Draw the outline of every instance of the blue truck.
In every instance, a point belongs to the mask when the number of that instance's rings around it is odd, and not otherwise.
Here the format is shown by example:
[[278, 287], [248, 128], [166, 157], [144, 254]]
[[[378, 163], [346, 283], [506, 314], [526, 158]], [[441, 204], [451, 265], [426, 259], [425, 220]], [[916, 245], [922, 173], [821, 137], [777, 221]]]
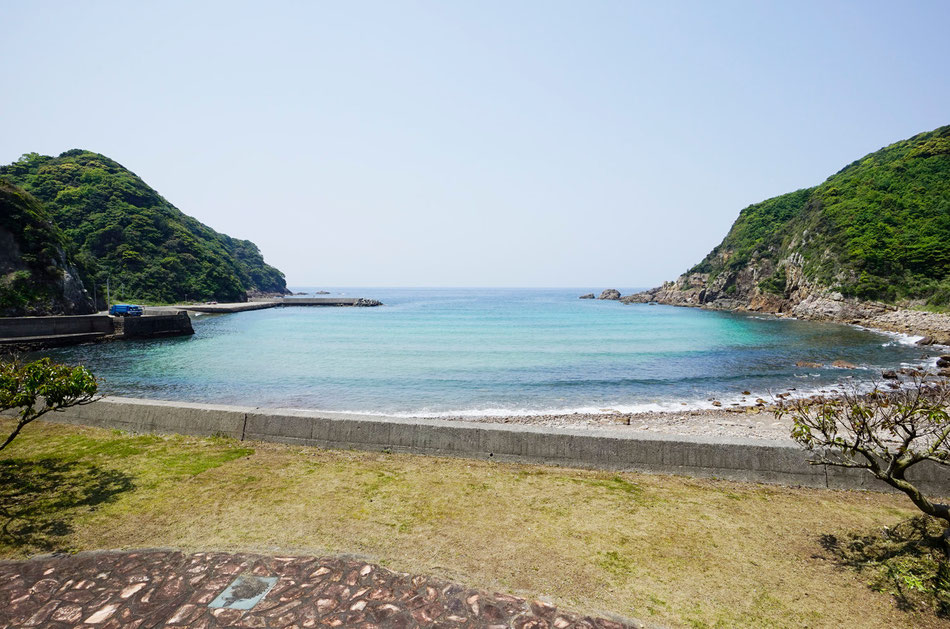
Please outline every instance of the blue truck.
[[113, 316], [119, 316], [123, 317], [132, 316], [143, 316], [143, 309], [139, 305], [121, 304], [115, 304], [109, 307], [109, 314]]

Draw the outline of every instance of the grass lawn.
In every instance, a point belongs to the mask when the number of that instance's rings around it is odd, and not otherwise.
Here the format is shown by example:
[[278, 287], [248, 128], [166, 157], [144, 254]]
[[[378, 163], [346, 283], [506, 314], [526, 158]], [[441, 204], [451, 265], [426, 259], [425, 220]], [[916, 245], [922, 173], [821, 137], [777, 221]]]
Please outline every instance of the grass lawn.
[[396, 570], [431, 574], [482, 589], [546, 598], [573, 611], [617, 614], [677, 627], [936, 627], [949, 625], [932, 615], [900, 611], [890, 594], [869, 589], [866, 576], [840, 565], [821, 545], [821, 536], [873, 531], [916, 514], [904, 496], [790, 488], [670, 476], [603, 472], [395, 454], [368, 453], [176, 436], [140, 435], [35, 422], [0, 457], [0, 556], [14, 559], [45, 551], [155, 547], [311, 554], [359, 554]]

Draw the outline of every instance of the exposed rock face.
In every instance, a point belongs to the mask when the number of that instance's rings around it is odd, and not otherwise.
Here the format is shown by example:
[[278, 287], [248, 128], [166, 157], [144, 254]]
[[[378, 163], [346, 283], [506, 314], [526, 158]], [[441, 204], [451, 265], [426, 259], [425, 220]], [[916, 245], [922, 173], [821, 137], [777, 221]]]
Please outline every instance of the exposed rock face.
[[621, 300], [621, 295], [619, 291], [615, 289], [605, 289], [597, 299], [606, 300]]
[[581, 299], [594, 299], [595, 297], [596, 296], [592, 293], [587, 293], [589, 294], [582, 295], [578, 298]]
[[61, 284], [63, 299], [63, 309], [65, 314], [89, 314], [97, 312], [92, 299], [85, 288], [75, 267], [69, 263], [64, 252], [59, 252], [63, 271], [63, 278]]
[[950, 315], [901, 308], [893, 305], [844, 297], [839, 293], [811, 284], [802, 272], [801, 261], [792, 256], [778, 264], [784, 270], [786, 279], [784, 289], [780, 294], [764, 291], [759, 282], [775, 273], [775, 266], [764, 260], [757, 260], [733, 273], [724, 273], [714, 278], [705, 273], [682, 274], [676, 281], [666, 282], [661, 286], [621, 298], [625, 304], [656, 302], [663, 304], [766, 313], [812, 320], [827, 320], [928, 337], [928, 343], [950, 344]]
[[[22, 253], [18, 236], [0, 226], [0, 316], [22, 316], [72, 314], [90, 314], [96, 311], [91, 297], [85, 289], [76, 268], [72, 265], [63, 249], [59, 247], [48, 249], [51, 256], [42, 274], [36, 273]], [[22, 293], [22, 299], [16, 297]]]

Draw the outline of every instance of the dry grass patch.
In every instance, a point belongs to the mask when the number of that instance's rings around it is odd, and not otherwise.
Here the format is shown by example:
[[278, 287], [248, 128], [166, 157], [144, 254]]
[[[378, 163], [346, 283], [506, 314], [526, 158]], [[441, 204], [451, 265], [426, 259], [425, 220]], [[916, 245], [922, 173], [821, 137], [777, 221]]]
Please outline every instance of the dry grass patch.
[[[551, 598], [558, 604], [586, 612], [612, 613], [675, 626], [696, 627], [850, 627], [947, 626], [934, 616], [900, 611], [890, 596], [870, 590], [861, 575], [838, 564], [820, 545], [823, 536], [878, 529], [914, 515], [902, 496], [787, 488], [668, 476], [602, 472], [408, 455], [357, 452], [182, 437], [139, 436], [41, 423], [31, 427], [11, 448], [2, 464], [13, 470], [44, 460], [68, 460], [86, 468], [75, 470], [77, 491], [103, 474], [120, 474], [93, 505], [77, 500], [50, 503], [63, 527], [36, 541], [0, 537], [0, 553], [12, 558], [54, 546], [67, 549], [157, 547], [364, 555], [398, 570], [433, 574], [480, 588]], [[57, 494], [53, 486], [34, 483], [40, 495]]]

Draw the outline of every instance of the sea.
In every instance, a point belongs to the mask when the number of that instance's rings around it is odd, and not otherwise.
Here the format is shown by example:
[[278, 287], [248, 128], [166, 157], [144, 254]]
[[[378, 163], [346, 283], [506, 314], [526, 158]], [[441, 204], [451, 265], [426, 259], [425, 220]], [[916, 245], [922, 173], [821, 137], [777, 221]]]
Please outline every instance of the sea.
[[[123, 396], [272, 408], [290, 408], [410, 417], [491, 416], [699, 409], [749, 402], [787, 392], [797, 396], [852, 385], [866, 387], [881, 379], [881, 370], [929, 364], [934, 359], [910, 337], [837, 324], [677, 307], [578, 299], [592, 288], [333, 288], [330, 295], [379, 299], [386, 305], [374, 308], [332, 307], [286, 307], [230, 314], [209, 314], [193, 317], [194, 336], [83, 345], [44, 352], [60, 361], [88, 366], [101, 380], [103, 393]], [[855, 364], [856, 370], [831, 367], [837, 359]], [[796, 366], [802, 361], [824, 365], [820, 367]], [[316, 289], [297, 287], [292, 290], [313, 294]]]

